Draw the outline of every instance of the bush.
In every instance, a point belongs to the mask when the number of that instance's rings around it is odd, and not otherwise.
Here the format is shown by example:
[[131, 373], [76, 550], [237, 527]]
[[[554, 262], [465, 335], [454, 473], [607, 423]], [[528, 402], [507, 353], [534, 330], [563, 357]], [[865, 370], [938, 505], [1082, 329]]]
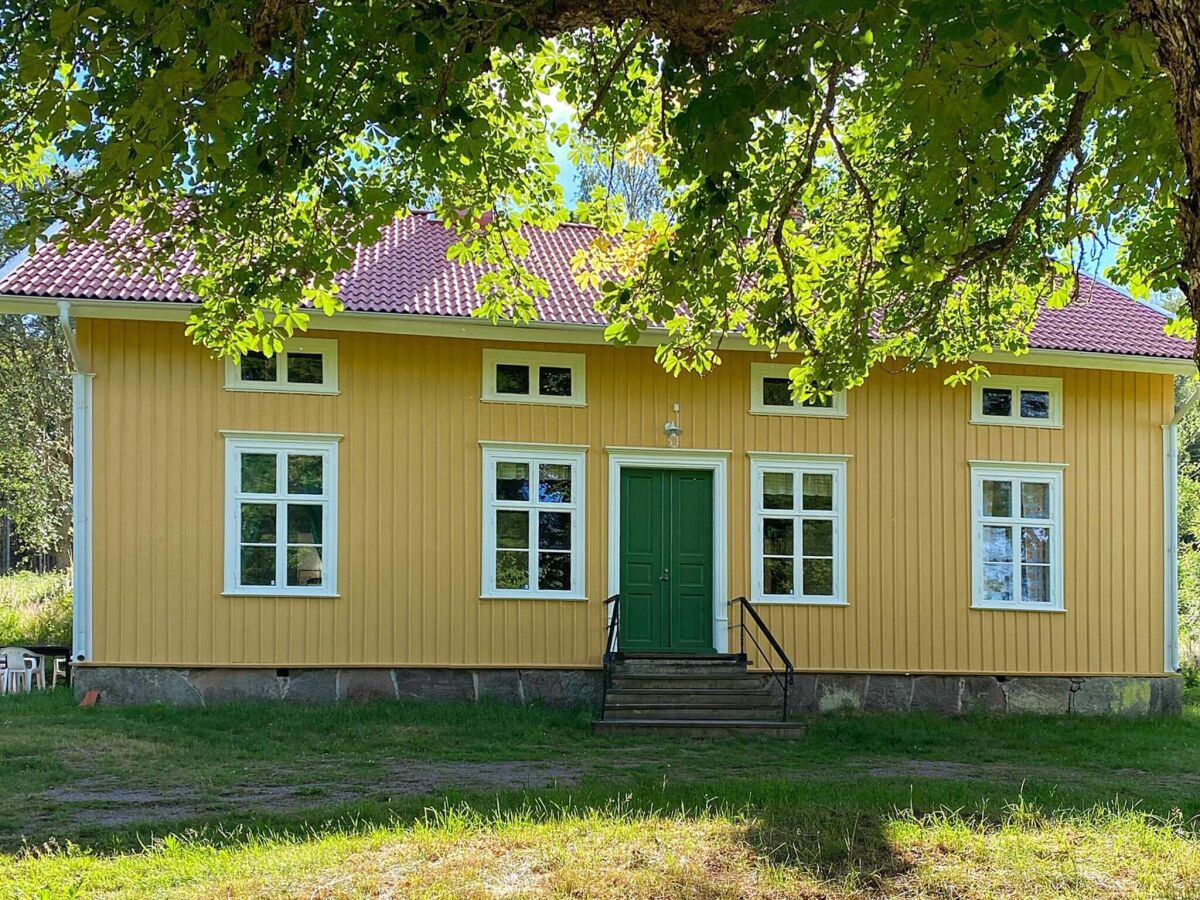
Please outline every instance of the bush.
[[19, 645], [69, 645], [72, 637], [72, 585], [70, 570], [40, 574], [21, 572], [0, 578], [0, 646]]

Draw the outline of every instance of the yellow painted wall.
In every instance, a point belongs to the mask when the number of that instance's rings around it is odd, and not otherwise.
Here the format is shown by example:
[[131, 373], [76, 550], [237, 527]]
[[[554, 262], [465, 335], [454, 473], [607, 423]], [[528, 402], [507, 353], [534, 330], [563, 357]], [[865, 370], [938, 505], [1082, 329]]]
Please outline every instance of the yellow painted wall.
[[[1162, 375], [1022, 367], [1011, 371], [1064, 379], [1064, 429], [969, 425], [970, 390], [945, 388], [938, 373], [876, 374], [849, 394], [845, 420], [749, 415], [749, 367], [756, 354], [729, 351], [720, 369], [708, 378], [666, 376], [647, 349], [530, 345], [587, 355], [587, 408], [480, 403], [482, 354], [486, 341], [339, 332], [339, 344], [340, 396], [225, 392], [223, 365], [191, 345], [178, 324], [82, 320], [78, 328], [94, 381], [94, 662], [101, 664], [217, 665], [596, 666], [602, 650], [607, 572], [607, 446], [664, 447], [662, 425], [680, 403], [684, 447], [729, 450], [729, 596], [748, 593], [749, 450], [853, 454], [847, 470], [848, 607], [760, 607], [799, 670], [1101, 674], [1163, 672], [1162, 425], [1172, 413], [1172, 378]], [[338, 599], [223, 597], [223, 442], [218, 429], [341, 433]], [[480, 600], [481, 439], [587, 445], [587, 601]], [[970, 610], [969, 462], [973, 459], [1064, 462], [1065, 614]]]

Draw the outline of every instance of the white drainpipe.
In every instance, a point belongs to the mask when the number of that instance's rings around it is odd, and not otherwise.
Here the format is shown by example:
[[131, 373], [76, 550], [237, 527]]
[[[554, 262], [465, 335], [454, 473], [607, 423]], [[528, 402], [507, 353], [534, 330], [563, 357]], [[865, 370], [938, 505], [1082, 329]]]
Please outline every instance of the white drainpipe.
[[92, 384], [94, 374], [86, 371], [71, 324], [69, 303], [61, 300], [58, 304], [60, 326], [69, 349], [72, 366], [73, 510], [72, 516], [73, 546], [73, 660], [79, 662], [91, 659], [92, 627]]
[[1179, 408], [1168, 423], [1163, 425], [1164, 536], [1164, 671], [1169, 673], [1179, 671], [1178, 623], [1178, 425], [1196, 406], [1200, 398], [1200, 388], [1197, 388]]

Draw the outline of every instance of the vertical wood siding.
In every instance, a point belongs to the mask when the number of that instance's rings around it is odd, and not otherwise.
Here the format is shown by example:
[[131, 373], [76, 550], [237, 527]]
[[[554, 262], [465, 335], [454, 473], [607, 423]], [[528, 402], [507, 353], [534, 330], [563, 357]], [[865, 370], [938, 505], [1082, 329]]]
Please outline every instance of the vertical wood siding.
[[[683, 447], [729, 450], [729, 596], [749, 591], [749, 450], [852, 454], [847, 471], [848, 607], [762, 606], [762, 612], [801, 670], [1109, 674], [1162, 672], [1163, 628], [1162, 424], [1170, 417], [1173, 399], [1170, 376], [1072, 369], [1014, 368], [1006, 371], [1063, 378], [1065, 426], [1055, 429], [970, 425], [970, 390], [946, 388], [939, 373], [875, 374], [848, 396], [846, 420], [749, 415], [749, 353], [731, 352], [708, 378], [666, 376], [646, 349], [540, 346], [587, 355], [587, 407], [578, 408], [480, 402], [483, 341], [338, 333], [340, 396], [225, 392], [223, 366], [190, 344], [177, 324], [84, 320], [79, 327], [95, 377], [95, 483], [94, 662], [109, 664], [217, 665], [596, 666], [602, 649], [607, 580], [607, 446], [665, 447], [662, 425], [679, 402]], [[224, 455], [220, 429], [341, 433], [338, 599], [222, 597]], [[584, 444], [587, 450], [587, 602], [480, 599], [481, 440]], [[1065, 614], [970, 610], [969, 459], [1043, 461], [1068, 463], [1064, 478]]]

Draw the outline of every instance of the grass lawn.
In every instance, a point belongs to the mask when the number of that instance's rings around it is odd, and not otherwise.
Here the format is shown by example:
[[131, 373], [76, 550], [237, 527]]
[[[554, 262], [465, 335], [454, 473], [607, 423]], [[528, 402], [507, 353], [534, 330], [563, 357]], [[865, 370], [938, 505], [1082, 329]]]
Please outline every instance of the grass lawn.
[[1200, 896], [1200, 695], [1190, 695], [1182, 719], [1117, 722], [1080, 719], [846, 715], [814, 719], [804, 740], [689, 741], [589, 735], [590, 712], [484, 705], [393, 703], [320, 707], [250, 704], [208, 709], [75, 707], [67, 692], [0, 699], [0, 896], [359, 897], [853, 897], [886, 895], [963, 897]]

